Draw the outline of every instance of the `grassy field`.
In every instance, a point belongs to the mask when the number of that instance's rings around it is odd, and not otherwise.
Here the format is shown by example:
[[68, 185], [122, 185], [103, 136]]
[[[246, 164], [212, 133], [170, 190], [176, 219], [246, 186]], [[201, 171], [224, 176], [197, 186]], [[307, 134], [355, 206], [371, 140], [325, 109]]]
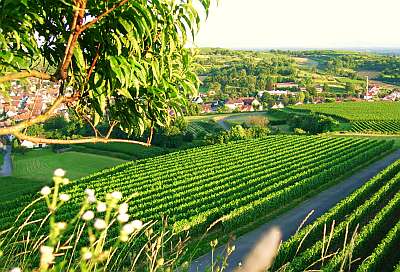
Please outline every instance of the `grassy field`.
[[[162, 148], [154, 146], [148, 147], [126, 143], [109, 143], [105, 144], [101, 143], [95, 144], [86, 144], [73, 147], [80, 152], [91, 153], [124, 159], [130, 160], [147, 158], [157, 156], [163, 154], [165, 154], [165, 150]], [[126, 155], [124, 156], [115, 156], [119, 154]]]
[[246, 121], [249, 117], [256, 116], [263, 116], [267, 117], [270, 121], [283, 120], [287, 117], [286, 113], [279, 111], [262, 111], [258, 112], [251, 112], [231, 113], [211, 114], [196, 116], [189, 116], [185, 118], [190, 122], [193, 121], [207, 121], [211, 120], [218, 121], [222, 119], [228, 118], [231, 120], [242, 121], [242, 122]]
[[76, 152], [69, 152], [57, 154], [49, 150], [35, 150], [29, 152], [24, 155], [17, 154], [13, 156], [13, 177], [0, 177], [0, 185], [2, 189], [0, 193], [0, 201], [12, 199], [21, 194], [33, 192], [41, 188], [43, 185], [50, 184], [52, 176], [54, 170], [61, 167], [67, 171], [67, 174], [70, 179], [76, 179], [91, 174], [100, 170], [114, 166], [125, 162], [124, 160], [113, 158], [92, 154], [88, 154]]

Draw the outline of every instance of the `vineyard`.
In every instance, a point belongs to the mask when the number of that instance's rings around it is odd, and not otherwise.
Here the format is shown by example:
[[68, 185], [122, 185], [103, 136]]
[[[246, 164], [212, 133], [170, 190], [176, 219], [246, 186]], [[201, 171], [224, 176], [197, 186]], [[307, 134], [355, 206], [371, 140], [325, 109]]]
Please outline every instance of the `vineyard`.
[[346, 102], [344, 103], [335, 103], [313, 104], [301, 105], [292, 108], [296, 110], [303, 110], [335, 116], [335, 117], [346, 120], [352, 124], [352, 131], [359, 132], [373, 132], [373, 131], [385, 133], [400, 133], [400, 102]]
[[[190, 229], [193, 236], [202, 235], [208, 226], [224, 215], [224, 219], [217, 229], [226, 233], [257, 220], [260, 216], [272, 213], [295, 200], [303, 198], [305, 194], [324, 186], [332, 185], [340, 177], [373, 158], [392, 148], [392, 142], [346, 138], [287, 136], [272, 136], [266, 138], [193, 149], [128, 163], [79, 180], [70, 184], [66, 191], [73, 197], [62, 213], [60, 219], [65, 219], [76, 213], [80, 201], [86, 188], [95, 189], [98, 196], [104, 196], [106, 192], [121, 191], [126, 198], [138, 193], [129, 203], [131, 215], [144, 221], [160, 220], [162, 215], [168, 216], [170, 225], [177, 231]], [[13, 224], [16, 215], [22, 205], [31, 199], [30, 198], [3, 203], [0, 218], [0, 225], [5, 228]], [[42, 218], [47, 215], [45, 206], [37, 205], [34, 217]]]
[[341, 103], [334, 103], [312, 104], [306, 104], [298, 106], [293, 107], [294, 109], [298, 109], [321, 113], [336, 116], [345, 119], [349, 121], [385, 121], [400, 120], [400, 103], [396, 102], [345, 102]]
[[279, 254], [274, 265], [276, 270], [286, 264], [286, 271], [301, 271], [308, 270], [339, 271], [344, 267], [351, 267], [350, 271], [394, 271], [394, 267], [400, 262], [399, 246], [400, 242], [400, 214], [398, 208], [400, 204], [400, 160], [384, 170], [311, 224], [306, 227], [282, 244]]
[[393, 134], [400, 133], [400, 121], [355, 121], [357, 122], [352, 122], [352, 128], [351, 130], [355, 132], [361, 132], [378, 131], [384, 133], [389, 133]]

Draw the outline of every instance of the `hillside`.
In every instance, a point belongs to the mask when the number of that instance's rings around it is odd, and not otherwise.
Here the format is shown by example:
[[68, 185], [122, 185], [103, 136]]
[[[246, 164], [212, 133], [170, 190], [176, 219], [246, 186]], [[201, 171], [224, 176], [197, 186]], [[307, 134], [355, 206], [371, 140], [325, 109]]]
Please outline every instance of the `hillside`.
[[[112, 191], [121, 191], [126, 198], [134, 197], [129, 201], [130, 207], [129, 212], [133, 217], [147, 222], [161, 219], [161, 215], [168, 216], [169, 223], [177, 232], [189, 229], [192, 237], [202, 235], [210, 224], [223, 217], [222, 222], [215, 226], [214, 231], [223, 235], [233, 232], [246, 225], [263, 219], [265, 215], [278, 213], [288, 205], [336, 183], [340, 177], [346, 175], [392, 147], [391, 142], [344, 138], [289, 136], [271, 136], [264, 139], [241, 141], [235, 143], [198, 148], [124, 164], [78, 180], [67, 186], [66, 192], [72, 196], [72, 200], [61, 211], [60, 219], [64, 220], [76, 212], [86, 188], [94, 189], [99, 198]], [[20, 210], [23, 203], [30, 202], [30, 198], [3, 203], [0, 216], [0, 226], [13, 225], [16, 213]], [[46, 215], [46, 207], [40, 204], [36, 209], [35, 217], [42, 217]]]

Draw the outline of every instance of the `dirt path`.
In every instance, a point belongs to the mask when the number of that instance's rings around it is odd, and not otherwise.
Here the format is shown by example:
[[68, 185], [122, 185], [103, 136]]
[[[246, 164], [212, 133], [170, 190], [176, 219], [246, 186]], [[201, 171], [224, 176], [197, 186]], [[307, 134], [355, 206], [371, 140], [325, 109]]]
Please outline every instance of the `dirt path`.
[[[244, 259], [257, 242], [260, 236], [273, 226], [279, 227], [283, 234], [283, 239], [287, 240], [290, 236], [296, 232], [298, 227], [307, 215], [314, 209], [313, 215], [308, 219], [307, 223], [313, 222], [316, 218], [324, 213], [355, 190], [360, 187], [379, 172], [400, 158], [400, 148], [398, 150], [375, 162], [353, 175], [347, 178], [342, 182], [328, 189], [305, 201], [295, 208], [285, 213], [266, 224], [242, 236], [234, 243], [236, 248], [229, 260], [229, 269], [226, 271], [232, 271], [235, 266]], [[198, 271], [204, 271], [211, 264], [211, 254], [207, 254], [194, 261], [191, 266], [189, 271], [193, 272]], [[221, 246], [213, 256], [221, 255], [225, 246]]]
[[11, 153], [12, 149], [11, 145], [7, 145], [6, 148], [6, 152], [4, 156], [4, 161], [2, 167], [0, 171], [0, 176], [4, 176], [4, 177], [13, 175], [12, 174], [12, 164]]

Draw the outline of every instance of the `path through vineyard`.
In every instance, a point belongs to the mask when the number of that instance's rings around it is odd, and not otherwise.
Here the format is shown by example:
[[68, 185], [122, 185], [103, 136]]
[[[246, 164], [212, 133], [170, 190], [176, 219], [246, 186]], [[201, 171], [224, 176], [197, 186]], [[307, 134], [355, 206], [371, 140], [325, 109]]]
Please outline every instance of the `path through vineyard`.
[[[235, 266], [240, 262], [242, 262], [245, 257], [251, 250], [259, 239], [267, 230], [273, 226], [279, 227], [282, 232], [284, 241], [297, 231], [298, 227], [307, 215], [314, 209], [314, 212], [307, 221], [308, 224], [313, 221], [351, 193], [377, 174], [382, 170], [400, 158], [400, 148], [394, 152], [379, 160], [351, 176], [347, 178], [342, 182], [332, 187], [305, 201], [295, 208], [274, 219], [268, 223], [261, 226], [255, 230], [244, 235], [237, 239], [234, 244], [236, 248], [229, 260], [229, 267], [228, 271], [232, 271]], [[192, 272], [199, 271], [203, 271], [210, 266], [211, 260], [211, 254], [207, 254], [194, 261], [189, 271]], [[221, 255], [225, 248], [225, 244], [216, 250], [215, 256]]]
[[6, 147], [6, 151], [4, 155], [4, 161], [0, 171], [0, 176], [4, 176], [4, 177], [13, 175], [12, 174], [12, 164], [11, 153], [12, 149], [11, 145], [7, 145]]

